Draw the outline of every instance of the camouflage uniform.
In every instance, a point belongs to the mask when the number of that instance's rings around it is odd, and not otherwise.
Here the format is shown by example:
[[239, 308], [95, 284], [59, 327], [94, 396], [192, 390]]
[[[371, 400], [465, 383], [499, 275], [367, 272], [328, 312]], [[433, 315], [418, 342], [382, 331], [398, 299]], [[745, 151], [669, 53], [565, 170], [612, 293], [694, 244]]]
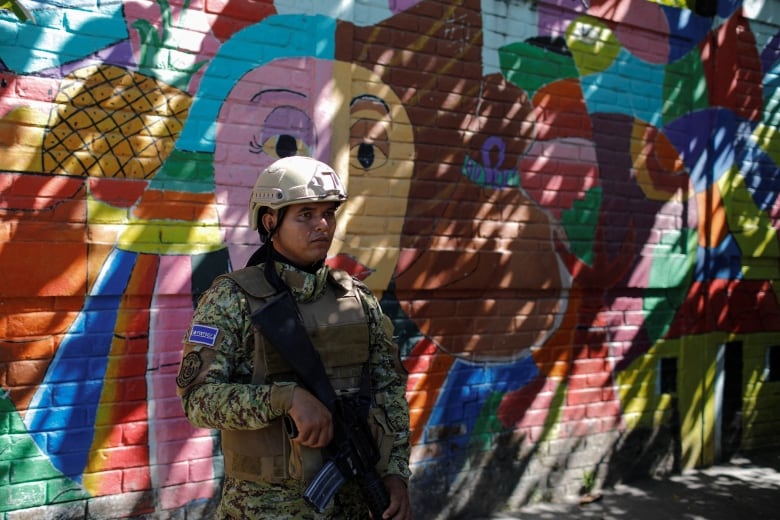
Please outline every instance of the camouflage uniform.
[[[265, 428], [273, 421], [279, 421], [290, 407], [292, 398], [292, 386], [283, 384], [250, 384], [253, 372], [254, 336], [247, 297], [232, 279], [220, 278], [201, 298], [193, 318], [193, 326], [185, 337], [184, 356], [177, 380], [186, 416], [196, 426], [224, 430], [250, 430]], [[217, 518], [264, 519], [352, 519], [369, 517], [356, 484], [352, 481], [342, 487], [324, 513], [318, 514], [301, 497], [306, 484], [301, 480], [289, 479], [279, 482], [255, 482], [226, 476]], [[397, 348], [391, 339], [393, 329], [372, 293], [360, 282], [354, 281], [368, 307], [370, 337], [369, 358], [374, 394], [384, 396], [384, 408], [390, 428], [396, 433], [387, 469], [382, 476], [393, 474], [408, 480], [410, 474], [408, 462], [410, 452], [408, 404], [405, 399], [406, 374], [400, 364]], [[286, 264], [276, 263], [277, 271], [290, 288], [297, 302], [315, 301], [325, 292], [329, 267], [321, 267], [316, 274], [302, 272]], [[191, 334], [200, 325], [219, 332], [207, 341]]]

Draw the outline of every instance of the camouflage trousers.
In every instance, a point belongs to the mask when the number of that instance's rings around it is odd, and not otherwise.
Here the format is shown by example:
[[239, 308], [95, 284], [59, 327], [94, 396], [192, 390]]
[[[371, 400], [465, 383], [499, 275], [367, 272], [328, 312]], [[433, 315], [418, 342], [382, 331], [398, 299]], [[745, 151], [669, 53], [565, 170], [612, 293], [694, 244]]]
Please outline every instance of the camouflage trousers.
[[358, 486], [351, 481], [342, 487], [323, 513], [319, 514], [302, 499], [304, 488], [302, 481], [288, 480], [278, 484], [248, 481], [225, 477], [220, 504], [215, 519], [220, 520], [283, 520], [361, 520], [370, 518], [368, 510], [364, 504]]

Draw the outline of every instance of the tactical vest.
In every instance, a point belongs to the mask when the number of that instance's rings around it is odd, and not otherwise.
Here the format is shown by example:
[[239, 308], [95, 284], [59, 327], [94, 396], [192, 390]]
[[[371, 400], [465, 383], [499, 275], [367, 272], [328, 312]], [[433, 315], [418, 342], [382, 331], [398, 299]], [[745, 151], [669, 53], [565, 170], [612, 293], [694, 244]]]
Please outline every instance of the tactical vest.
[[[314, 346], [318, 352], [334, 389], [338, 395], [357, 393], [363, 368], [369, 357], [369, 325], [360, 295], [348, 274], [337, 270], [331, 272], [323, 295], [314, 302], [297, 304], [303, 323]], [[227, 430], [222, 432], [222, 447], [226, 475], [245, 480], [275, 482], [291, 478], [307, 481], [320, 469], [324, 461], [321, 450], [308, 448], [288, 439], [283, 426], [283, 418], [278, 418], [264, 428], [257, 430]], [[283, 345], [271, 345], [256, 327], [252, 384], [297, 381], [294, 372], [278, 352]], [[275, 294], [276, 290], [266, 279], [261, 267], [253, 266], [224, 275], [238, 284], [247, 296], [251, 312], [260, 307], [266, 299]]]

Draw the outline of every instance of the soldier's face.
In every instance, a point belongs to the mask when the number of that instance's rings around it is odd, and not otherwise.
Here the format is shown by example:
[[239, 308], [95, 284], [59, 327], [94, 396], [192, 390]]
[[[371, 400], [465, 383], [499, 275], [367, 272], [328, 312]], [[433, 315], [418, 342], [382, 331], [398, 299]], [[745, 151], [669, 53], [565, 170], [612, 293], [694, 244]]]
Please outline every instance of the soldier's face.
[[273, 248], [291, 261], [301, 266], [309, 266], [325, 259], [331, 244], [336, 226], [336, 211], [338, 204], [331, 202], [315, 202], [289, 206], [280, 223], [277, 212], [269, 213], [263, 216], [263, 224], [268, 228], [277, 228], [272, 238]]

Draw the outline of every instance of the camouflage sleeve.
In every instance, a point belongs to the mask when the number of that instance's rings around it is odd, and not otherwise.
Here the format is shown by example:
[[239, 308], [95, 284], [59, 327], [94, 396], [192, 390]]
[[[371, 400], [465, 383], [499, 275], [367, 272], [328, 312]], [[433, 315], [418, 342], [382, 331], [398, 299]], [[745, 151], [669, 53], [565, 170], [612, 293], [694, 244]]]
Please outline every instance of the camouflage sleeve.
[[185, 414], [192, 424], [201, 427], [225, 430], [259, 429], [267, 426], [269, 422], [283, 415], [290, 408], [293, 386], [280, 384], [266, 385], [251, 384], [253, 365], [254, 343], [253, 327], [249, 317], [249, 305], [241, 289], [231, 279], [220, 279], [201, 297], [183, 343], [183, 353], [177, 383]]
[[375, 393], [382, 396], [389, 427], [395, 432], [395, 439], [386, 474], [400, 475], [407, 482], [410, 476], [409, 460], [411, 450], [410, 439], [411, 435], [408, 403], [405, 395], [406, 391], [407, 373], [401, 362], [399, 349], [392, 339], [393, 333], [392, 321], [384, 315], [378, 302], [368, 288], [360, 284], [360, 288], [370, 316], [371, 329], [370, 334], [370, 360], [372, 371], [372, 382]]

